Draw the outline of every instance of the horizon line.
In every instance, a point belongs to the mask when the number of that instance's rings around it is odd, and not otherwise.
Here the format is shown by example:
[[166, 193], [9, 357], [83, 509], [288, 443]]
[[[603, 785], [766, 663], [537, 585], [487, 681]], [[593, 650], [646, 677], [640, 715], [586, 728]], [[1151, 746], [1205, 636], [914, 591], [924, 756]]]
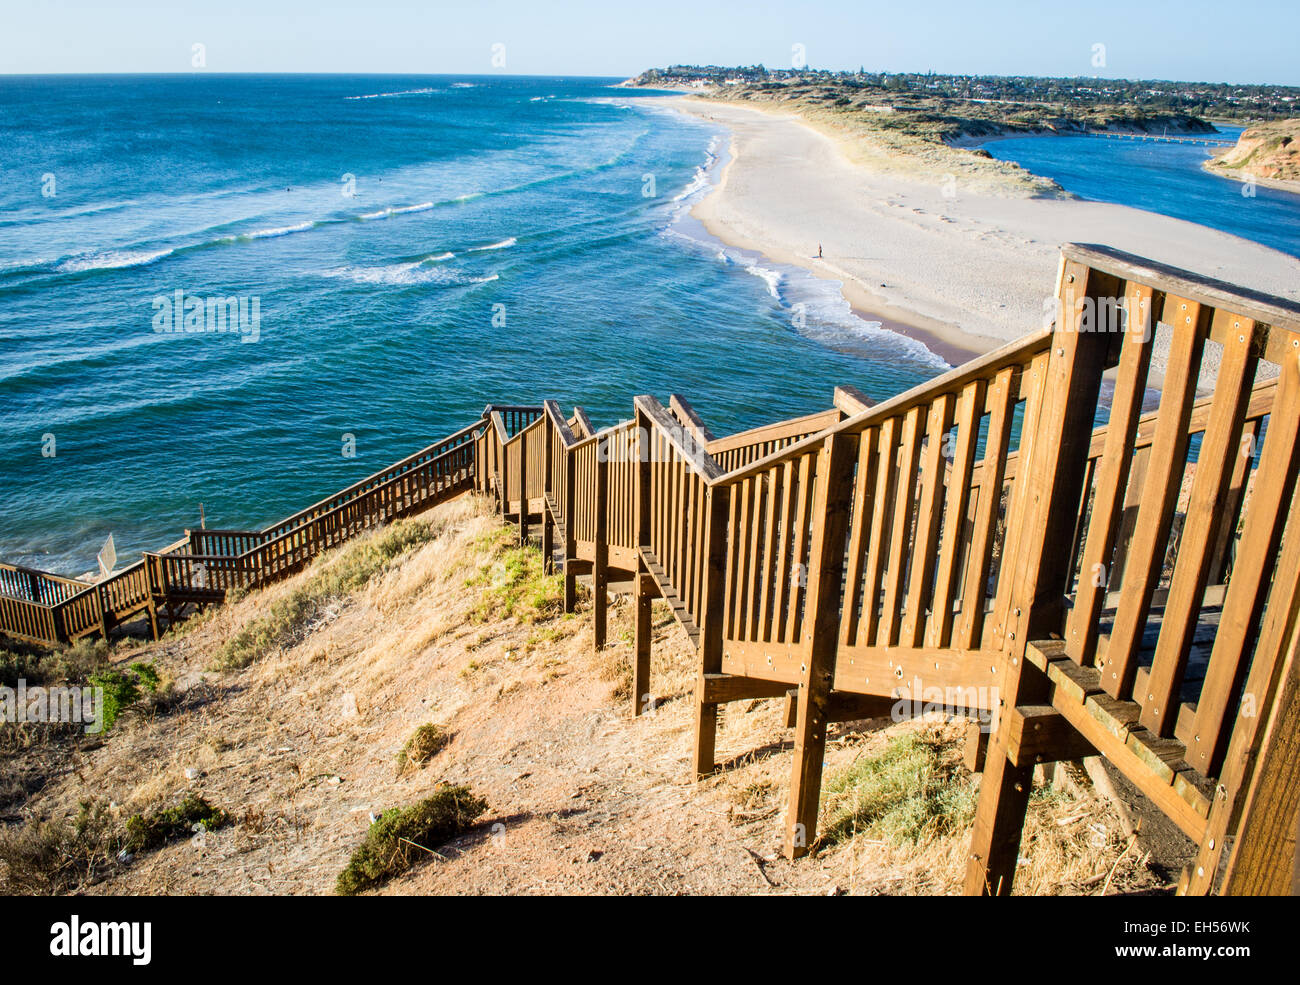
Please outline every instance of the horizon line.
[[[608, 79], [633, 80], [650, 71], [663, 71], [657, 66], [632, 74], [568, 74], [559, 72], [499, 73], [436, 71], [384, 71], [268, 70], [218, 71], [204, 69], [178, 70], [112, 70], [92, 71], [0, 72], [0, 78], [43, 78], [125, 76], [277, 76], [380, 77], [389, 76], [501, 78]], [[1272, 82], [1235, 82], [1227, 80], [1125, 77], [1092, 75], [1043, 75], [937, 71], [933, 69], [900, 71], [807, 68], [802, 71], [840, 75], [936, 76], [958, 78], [1072, 80], [1092, 80], [1109, 82], [1214, 85], [1252, 87], [1268, 87], [1300, 90], [1300, 83]], [[753, 70], [757, 66], [689, 65], [669, 65], [664, 68], [684, 68]], [[764, 69], [770, 72], [787, 72], [791, 69]]]

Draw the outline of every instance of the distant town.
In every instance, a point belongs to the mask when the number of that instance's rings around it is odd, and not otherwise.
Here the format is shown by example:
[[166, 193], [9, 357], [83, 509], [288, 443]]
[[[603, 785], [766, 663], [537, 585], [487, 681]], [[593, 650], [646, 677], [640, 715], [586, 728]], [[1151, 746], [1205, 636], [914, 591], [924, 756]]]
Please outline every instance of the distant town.
[[903, 114], [893, 127], [916, 132], [918, 124], [935, 124], [941, 137], [980, 131], [986, 123], [1014, 129], [1072, 128], [1102, 125], [1143, 129], [1143, 124], [1178, 125], [1180, 129], [1199, 129], [1193, 121], [1256, 121], [1300, 116], [1300, 88], [1286, 86], [1091, 78], [1008, 77], [925, 73], [838, 72], [808, 68], [769, 69], [761, 65], [735, 67], [677, 65], [650, 70], [631, 80], [631, 85], [704, 91], [724, 99], [797, 100], [821, 104], [846, 113]]

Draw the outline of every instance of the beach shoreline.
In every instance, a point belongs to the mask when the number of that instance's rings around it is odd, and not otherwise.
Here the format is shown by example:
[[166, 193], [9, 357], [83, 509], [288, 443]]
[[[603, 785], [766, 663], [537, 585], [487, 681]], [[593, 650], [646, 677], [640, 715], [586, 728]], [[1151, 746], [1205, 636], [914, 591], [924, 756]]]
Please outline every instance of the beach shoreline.
[[1040, 327], [1053, 309], [1060, 246], [1068, 241], [1099, 243], [1283, 297], [1300, 300], [1300, 261], [1264, 246], [1202, 226], [1124, 206], [1069, 197], [1049, 198], [966, 185], [957, 176], [929, 174], [921, 163], [905, 175], [910, 162], [894, 160], [873, 168], [870, 154], [795, 115], [684, 95], [666, 100], [677, 111], [721, 127], [728, 135], [730, 155], [709, 192], [691, 208], [691, 214], [716, 239], [840, 284], [843, 297], [858, 316], [921, 343], [953, 366]]

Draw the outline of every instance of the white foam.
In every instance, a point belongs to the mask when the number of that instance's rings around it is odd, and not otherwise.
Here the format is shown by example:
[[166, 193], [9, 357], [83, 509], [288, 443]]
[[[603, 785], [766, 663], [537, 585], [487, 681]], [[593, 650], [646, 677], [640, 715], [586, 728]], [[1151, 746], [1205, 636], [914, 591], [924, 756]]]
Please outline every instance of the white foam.
[[485, 277], [473, 277], [452, 270], [424, 267], [425, 260], [374, 267], [362, 267], [348, 266], [325, 271], [322, 276], [352, 281], [356, 283], [395, 286], [409, 286], [421, 284], [430, 284], [446, 286], [465, 286], [486, 283], [499, 279], [496, 273]]
[[307, 221], [296, 225], [263, 229], [241, 234], [236, 238], [248, 240], [255, 240], [265, 238], [274, 238], [308, 230], [315, 225], [315, 221]]
[[392, 98], [416, 95], [423, 95], [433, 93], [437, 91], [434, 87], [417, 89], [395, 91], [360, 95], [349, 96], [343, 97], [348, 100], [365, 100], [381, 98]]
[[435, 203], [431, 201], [407, 206], [390, 206], [374, 212], [362, 214], [358, 218], [364, 221], [385, 218], [396, 215], [425, 211], [435, 207]]
[[146, 265], [172, 254], [174, 249], [167, 249], [150, 251], [144, 250], [113, 250], [90, 254], [85, 254], [69, 258], [58, 265], [55, 270], [65, 273], [72, 273], [100, 269], [115, 269]]
[[509, 238], [492, 244], [471, 248], [466, 252], [477, 252], [504, 249], [516, 245], [518, 240], [514, 237]]
[[697, 167], [691, 180], [673, 199], [674, 202], [681, 202], [698, 196], [703, 191], [711, 187], [713, 173], [719, 161], [718, 150], [718, 136], [714, 135], [707, 147], [705, 161]]

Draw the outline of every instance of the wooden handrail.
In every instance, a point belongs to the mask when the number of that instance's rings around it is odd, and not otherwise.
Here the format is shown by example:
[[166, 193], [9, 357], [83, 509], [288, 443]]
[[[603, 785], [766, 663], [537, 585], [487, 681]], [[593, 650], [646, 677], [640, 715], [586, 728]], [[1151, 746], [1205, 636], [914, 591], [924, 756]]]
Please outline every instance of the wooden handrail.
[[669, 399], [669, 409], [678, 419], [681, 423], [691, 431], [697, 442], [706, 445], [715, 440], [715, 437], [687, 399], [679, 394], [672, 393]]
[[777, 464], [796, 459], [819, 446], [829, 434], [857, 433], [888, 418], [898, 416], [939, 396], [958, 393], [971, 382], [993, 376], [1000, 370], [1023, 364], [1027, 355], [1045, 351], [1053, 338], [1053, 329], [1040, 329], [937, 377], [929, 382], [884, 401], [774, 453], [713, 480], [732, 485], [762, 472]]
[[547, 417], [563, 441], [565, 448], [572, 448], [578, 441], [563, 416], [558, 403], [551, 398], [543, 402], [543, 407]]
[[707, 481], [711, 482], [721, 477], [723, 473], [707, 450], [701, 446], [690, 447], [682, 439], [683, 427], [676, 422], [657, 399], [648, 395], [640, 395], [634, 398], [634, 406], [645, 415], [664, 435], [690, 467]]
[[771, 424], [764, 425], [723, 437], [714, 439], [707, 444], [707, 449], [711, 455], [717, 455], [736, 448], [778, 440], [795, 435], [801, 437], [811, 432], [816, 433], [842, 420], [840, 410], [830, 409]]

